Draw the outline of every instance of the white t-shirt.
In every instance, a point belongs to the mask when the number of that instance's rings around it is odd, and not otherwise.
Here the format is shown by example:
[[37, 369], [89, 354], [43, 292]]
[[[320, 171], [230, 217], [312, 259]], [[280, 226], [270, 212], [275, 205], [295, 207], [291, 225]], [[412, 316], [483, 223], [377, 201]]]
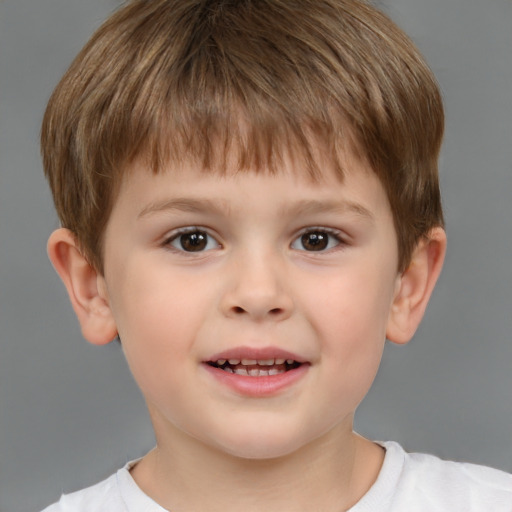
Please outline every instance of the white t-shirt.
[[[347, 512], [512, 512], [512, 475], [501, 471], [473, 464], [444, 461], [431, 455], [413, 453], [407, 454], [398, 443], [391, 442], [382, 443], [386, 451], [385, 459], [377, 480], [367, 493]], [[142, 492], [130, 475], [129, 469], [135, 462], [131, 462], [107, 479], [93, 486], [71, 494], [62, 496], [59, 502], [47, 508], [42, 512], [168, 512]]]

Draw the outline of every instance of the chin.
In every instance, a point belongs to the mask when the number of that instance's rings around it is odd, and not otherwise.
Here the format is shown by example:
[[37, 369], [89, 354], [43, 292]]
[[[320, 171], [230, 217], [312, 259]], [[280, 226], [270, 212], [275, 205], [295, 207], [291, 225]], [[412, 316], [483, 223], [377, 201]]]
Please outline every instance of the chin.
[[295, 452], [299, 448], [294, 446], [270, 445], [264, 445], [260, 444], [255, 446], [246, 445], [242, 447], [224, 447], [223, 450], [226, 454], [240, 459], [244, 459], [248, 461], [256, 461], [269, 460], [283, 458]]
[[237, 458], [251, 460], [266, 460], [282, 458], [298, 451], [312, 442], [315, 436], [304, 436], [304, 433], [295, 433], [289, 429], [281, 428], [276, 433], [276, 428], [270, 432], [260, 428], [255, 432], [241, 431], [228, 439], [223, 443], [219, 443], [217, 446], [220, 450], [229, 455]]

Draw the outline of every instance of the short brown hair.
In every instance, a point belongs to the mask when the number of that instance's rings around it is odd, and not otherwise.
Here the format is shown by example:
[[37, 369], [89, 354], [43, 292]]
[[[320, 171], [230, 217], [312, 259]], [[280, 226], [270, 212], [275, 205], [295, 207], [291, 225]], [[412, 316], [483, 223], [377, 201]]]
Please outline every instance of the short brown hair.
[[145, 157], [155, 173], [166, 163], [194, 159], [206, 169], [222, 168], [227, 152], [235, 148], [240, 169], [278, 169], [284, 150], [293, 148], [314, 176], [320, 171], [314, 157], [314, 145], [320, 141], [329, 158], [338, 163], [337, 150], [348, 142], [366, 159], [383, 184], [393, 212], [398, 239], [399, 265], [404, 270], [416, 243], [433, 227], [443, 225], [437, 166], [444, 125], [442, 102], [436, 80], [411, 40], [383, 14], [365, 2], [353, 0], [133, 0], [126, 3], [100, 27], [73, 62], [50, 98], [42, 126], [42, 150], [44, 166], [62, 225], [72, 230], [88, 260], [102, 271], [102, 238], [124, 169], [135, 158]]

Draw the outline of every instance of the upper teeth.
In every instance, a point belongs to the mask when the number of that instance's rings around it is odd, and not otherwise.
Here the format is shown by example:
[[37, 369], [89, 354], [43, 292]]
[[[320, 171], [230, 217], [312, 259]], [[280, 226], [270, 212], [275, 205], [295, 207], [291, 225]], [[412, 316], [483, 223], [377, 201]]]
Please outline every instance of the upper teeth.
[[279, 358], [275, 359], [263, 359], [259, 360], [253, 359], [228, 359], [230, 360], [220, 359], [216, 361], [217, 365], [222, 366], [227, 362], [231, 365], [238, 365], [240, 364], [250, 366], [254, 365], [265, 366], [281, 365], [285, 363], [285, 360], [288, 364], [292, 364], [295, 360], [291, 359], [286, 360], [283, 358]]

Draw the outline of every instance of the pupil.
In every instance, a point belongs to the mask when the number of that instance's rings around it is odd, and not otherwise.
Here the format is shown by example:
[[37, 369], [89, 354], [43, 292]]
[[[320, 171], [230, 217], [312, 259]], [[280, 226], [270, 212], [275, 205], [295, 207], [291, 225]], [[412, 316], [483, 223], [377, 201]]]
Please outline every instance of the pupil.
[[207, 244], [207, 235], [202, 232], [196, 232], [192, 233], [188, 233], [181, 236], [180, 241], [181, 245], [183, 249], [190, 252], [199, 251], [203, 250]]
[[322, 250], [326, 248], [328, 244], [328, 235], [324, 233], [316, 232], [318, 233], [307, 233], [302, 236], [301, 240], [304, 248], [311, 251], [318, 251]]

